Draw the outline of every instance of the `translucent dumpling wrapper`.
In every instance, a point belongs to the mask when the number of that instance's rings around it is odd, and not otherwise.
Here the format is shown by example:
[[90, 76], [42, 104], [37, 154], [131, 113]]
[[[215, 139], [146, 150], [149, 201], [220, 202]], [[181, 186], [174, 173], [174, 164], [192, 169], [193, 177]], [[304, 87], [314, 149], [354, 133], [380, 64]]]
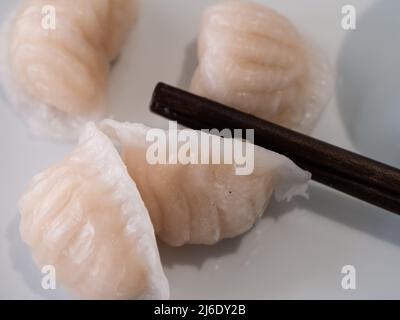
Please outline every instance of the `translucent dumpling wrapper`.
[[108, 137], [96, 129], [95, 124], [89, 124], [81, 137], [79, 146], [59, 164], [36, 176], [19, 203], [21, 215], [20, 231], [23, 239], [31, 248], [36, 263], [41, 267], [49, 265], [55, 268], [57, 281], [79, 297], [93, 299], [167, 299], [169, 295], [169, 286], [162, 269], [152, 224], [146, 208], [136, 187], [118, 153]]
[[307, 133], [312, 130], [323, 109], [329, 101], [332, 94], [332, 73], [330, 65], [324, 55], [306, 40], [289, 20], [277, 12], [260, 4], [244, 1], [227, 1], [211, 6], [205, 10], [198, 38], [198, 54], [199, 64], [191, 82], [191, 92], [203, 96], [289, 128]]
[[9, 100], [21, 112], [37, 135], [61, 139], [72, 139], [77, 137], [82, 126], [88, 121], [103, 118], [106, 113], [105, 101], [110, 65], [117, 57], [137, 17], [139, 0], [24, 0], [4, 26], [1, 63], [3, 83]]
[[[296, 195], [304, 195], [311, 175], [302, 170], [286, 157], [270, 151], [254, 146], [254, 169], [249, 175], [237, 175], [238, 163], [234, 161], [230, 164], [211, 164], [200, 164], [182, 164], [178, 160], [176, 164], [154, 164], [148, 157], [148, 151], [154, 143], [149, 139], [152, 129], [140, 124], [119, 123], [112, 120], [104, 120], [98, 127], [112, 139], [138, 188], [151, 217], [157, 236], [169, 245], [176, 246], [187, 244], [214, 244], [223, 239], [235, 237], [249, 230], [265, 212], [273, 194], [278, 201], [289, 200]], [[208, 157], [221, 152], [232, 139], [216, 137], [220, 142], [219, 146], [210, 145]], [[210, 134], [186, 129], [187, 133], [211, 137]], [[167, 144], [171, 143], [170, 133], [157, 129], [165, 133]], [[177, 143], [179, 150], [184, 144], [184, 140]], [[199, 151], [195, 158], [199, 159], [200, 148], [192, 152]]]

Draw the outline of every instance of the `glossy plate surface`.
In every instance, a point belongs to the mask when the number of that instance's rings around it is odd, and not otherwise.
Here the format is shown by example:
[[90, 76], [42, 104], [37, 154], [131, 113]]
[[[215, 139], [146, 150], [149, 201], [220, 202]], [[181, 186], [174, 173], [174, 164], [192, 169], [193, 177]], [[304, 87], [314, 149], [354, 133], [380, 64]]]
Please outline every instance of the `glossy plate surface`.
[[[225, 241], [214, 247], [188, 247], [176, 249], [160, 245], [161, 257], [171, 284], [172, 298], [213, 298], [279, 299], [331, 298], [338, 299], [361, 298], [400, 298], [400, 218], [316, 184], [309, 189], [310, 200], [298, 199], [289, 204], [273, 204], [258, 225], [250, 232], [239, 238]], [[307, 35], [326, 51], [333, 64], [337, 79], [337, 87], [334, 98], [324, 113], [313, 136], [343, 147], [365, 153], [400, 166], [399, 149], [398, 113], [399, 89], [389, 84], [399, 83], [400, 66], [399, 59], [400, 43], [393, 40], [398, 36], [400, 3], [392, 0], [352, 0], [357, 10], [357, 31], [344, 31], [341, 25], [342, 9], [350, 1], [336, 0], [323, 1], [311, 0], [264, 0], [259, 2], [267, 4], [287, 15]], [[216, 1], [206, 0], [144, 0], [139, 24], [113, 70], [110, 83], [109, 101], [116, 119], [166, 127], [166, 121], [148, 112], [148, 105], [154, 85], [160, 80], [187, 89], [196, 61], [195, 39], [203, 8]], [[46, 291], [41, 288], [42, 274], [35, 268], [29, 251], [20, 239], [18, 228], [19, 220], [16, 203], [33, 175], [62, 159], [73, 145], [44, 141], [31, 137], [27, 128], [1, 96], [0, 101], [0, 298], [47, 299], [72, 298], [60, 288], [54, 291]], [[344, 290], [341, 284], [343, 276], [342, 267], [346, 265], [353, 265], [356, 269], [357, 290]], [[4, 19], [16, 1], [2, 0], [0, 4], [0, 20]], [[391, 116], [380, 117], [386, 104], [394, 115], [397, 107], [397, 117]], [[382, 151], [381, 146], [389, 140], [395, 150]]]

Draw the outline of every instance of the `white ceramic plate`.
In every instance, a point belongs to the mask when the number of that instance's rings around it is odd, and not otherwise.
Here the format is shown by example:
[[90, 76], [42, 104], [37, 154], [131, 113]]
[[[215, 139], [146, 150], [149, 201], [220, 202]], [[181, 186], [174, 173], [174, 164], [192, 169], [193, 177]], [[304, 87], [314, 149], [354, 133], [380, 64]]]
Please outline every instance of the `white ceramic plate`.
[[[244, 236], [223, 242], [213, 247], [193, 246], [175, 249], [160, 245], [161, 256], [172, 288], [172, 298], [219, 298], [272, 299], [339, 298], [400, 298], [400, 218], [319, 185], [313, 184], [309, 190], [310, 200], [298, 199], [289, 204], [273, 204], [259, 224]], [[352, 150], [375, 152], [374, 146], [380, 145], [374, 127], [365, 125], [375, 117], [374, 108], [359, 111], [364, 96], [369, 93], [368, 101], [385, 102], [371, 90], [388, 78], [398, 82], [400, 68], [394, 68], [400, 47], [394, 40], [400, 26], [394, 27], [400, 11], [400, 2], [392, 0], [326, 0], [264, 0], [259, 2], [268, 4], [290, 17], [296, 25], [325, 50], [332, 61], [338, 77], [338, 89], [314, 133], [316, 137]], [[196, 62], [195, 39], [202, 9], [215, 1], [207, 0], [144, 0], [140, 22], [112, 73], [109, 100], [117, 119], [144, 123], [154, 126], [166, 126], [166, 121], [148, 112], [148, 103], [155, 84], [160, 80], [186, 88]], [[18, 230], [19, 218], [16, 203], [32, 176], [61, 159], [74, 146], [35, 139], [2, 97], [0, 103], [0, 253], [0, 298], [46, 299], [71, 298], [61, 288], [54, 291], [44, 291], [41, 287], [42, 276], [33, 264], [30, 253], [20, 239]], [[355, 4], [359, 24], [357, 31], [346, 31], [341, 28], [342, 8], [346, 4]], [[344, 290], [341, 284], [343, 276], [341, 270], [344, 265], [353, 265], [356, 269], [356, 290]], [[15, 1], [1, 0], [0, 5], [0, 20], [4, 19]], [[385, 159], [385, 153], [377, 152], [373, 156]]]

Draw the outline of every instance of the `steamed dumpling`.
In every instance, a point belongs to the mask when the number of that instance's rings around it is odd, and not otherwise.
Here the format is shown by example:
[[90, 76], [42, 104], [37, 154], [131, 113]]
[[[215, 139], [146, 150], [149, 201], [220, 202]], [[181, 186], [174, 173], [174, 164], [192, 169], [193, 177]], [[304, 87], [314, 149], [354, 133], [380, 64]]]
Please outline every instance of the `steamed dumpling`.
[[331, 92], [330, 68], [322, 56], [313, 51], [308, 43], [299, 33], [289, 20], [270, 8], [254, 3], [243, 1], [230, 1], [213, 5], [205, 10], [198, 40], [198, 51], [199, 65], [192, 80], [191, 92], [233, 107], [256, 116], [299, 131], [308, 132], [312, 129], [322, 110], [329, 100]]
[[[229, 238], [242, 234], [251, 228], [263, 214], [269, 203], [274, 192], [277, 200], [289, 199], [297, 194], [304, 194], [308, 182], [311, 174], [302, 170], [286, 157], [255, 146], [255, 154], [254, 171], [249, 175], [236, 175], [237, 164], [206, 165], [190, 164], [186, 165], [178, 164], [162, 164], [150, 165], [146, 156], [147, 151], [154, 142], [147, 142], [146, 136], [151, 129], [139, 124], [120, 123], [110, 120], [105, 120], [98, 126], [112, 139], [118, 148], [132, 178], [136, 183], [145, 204], [150, 214], [157, 236], [166, 243], [173, 246], [180, 246], [186, 244], [213, 244], [225, 238]], [[211, 152], [220, 152], [220, 150], [210, 149]]]
[[[117, 57], [133, 23], [136, 18], [138, 0], [25, 0], [9, 23], [7, 55], [10, 97], [14, 104], [23, 105], [33, 128], [40, 134], [50, 134], [55, 137], [71, 134], [71, 127], [75, 129], [87, 120], [100, 117], [105, 111], [105, 100], [110, 64]], [[52, 5], [56, 13], [55, 30], [43, 28], [44, 14], [41, 9]]]
[[148, 214], [135, 184], [129, 176], [126, 168], [110, 140], [95, 128], [94, 124], [89, 124], [81, 138], [79, 146], [62, 162], [35, 177], [28, 190], [19, 203], [21, 218], [20, 230], [23, 240], [31, 247], [34, 259], [40, 267], [52, 264], [56, 270], [57, 280], [79, 297], [94, 299], [167, 299], [169, 295], [169, 286], [162, 269], [153, 228]]

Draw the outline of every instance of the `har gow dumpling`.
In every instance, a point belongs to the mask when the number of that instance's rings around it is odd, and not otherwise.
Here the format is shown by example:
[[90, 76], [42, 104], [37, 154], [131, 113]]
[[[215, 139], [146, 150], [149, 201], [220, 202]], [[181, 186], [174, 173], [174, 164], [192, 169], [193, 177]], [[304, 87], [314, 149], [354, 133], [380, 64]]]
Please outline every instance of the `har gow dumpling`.
[[21, 217], [20, 231], [23, 239], [31, 248], [35, 260], [39, 266], [50, 265], [55, 267], [57, 280], [79, 297], [95, 299], [169, 299], [169, 287], [161, 265], [153, 228], [147, 211], [135, 186], [111, 141], [90, 123], [81, 138], [79, 146], [62, 162], [34, 178], [29, 189], [19, 202]]
[[[105, 120], [99, 124], [99, 128], [112, 139], [118, 148], [132, 178], [136, 183], [140, 193], [151, 217], [157, 236], [166, 243], [173, 246], [181, 246], [185, 244], [214, 244], [223, 239], [237, 236], [249, 230], [263, 214], [268, 205], [274, 193], [277, 200], [288, 200], [296, 195], [305, 193], [311, 174], [302, 170], [286, 157], [255, 146], [254, 171], [249, 175], [236, 175], [236, 164], [149, 164], [146, 154], [152, 142], [148, 142], [146, 138], [150, 128], [140, 124], [119, 123], [112, 120]], [[223, 139], [222, 145], [229, 139]], [[209, 134], [197, 132], [197, 134]]]
[[[96, 119], [104, 115], [105, 109], [105, 100], [110, 64], [117, 57], [133, 23], [136, 18], [138, 0], [25, 0], [11, 19], [8, 26], [5, 63], [7, 67], [5, 78], [8, 94], [12, 103], [23, 107], [30, 123], [36, 133], [61, 138], [74, 132], [90, 119]], [[54, 29], [43, 26], [44, 17], [43, 8], [53, 6], [55, 15]]]
[[311, 131], [323, 108], [329, 101], [332, 90], [330, 67], [324, 57], [316, 52], [289, 20], [275, 11], [262, 5], [245, 1], [227, 1], [211, 6], [205, 10], [198, 39], [198, 54], [199, 64], [191, 83], [192, 92], [238, 109], [242, 111], [298, 131], [307, 132]]

